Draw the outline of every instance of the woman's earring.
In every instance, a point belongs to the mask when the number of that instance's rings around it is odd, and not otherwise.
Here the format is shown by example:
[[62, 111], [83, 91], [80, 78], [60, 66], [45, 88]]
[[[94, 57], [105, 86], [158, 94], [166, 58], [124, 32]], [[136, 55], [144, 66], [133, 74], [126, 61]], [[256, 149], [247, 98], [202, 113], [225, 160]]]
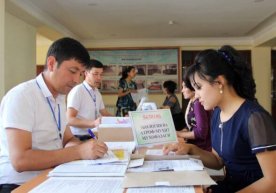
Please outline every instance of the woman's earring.
[[221, 86], [220, 84], [220, 86], [219, 89], [220, 87], [219, 93], [222, 94], [223, 94], [222, 84]]

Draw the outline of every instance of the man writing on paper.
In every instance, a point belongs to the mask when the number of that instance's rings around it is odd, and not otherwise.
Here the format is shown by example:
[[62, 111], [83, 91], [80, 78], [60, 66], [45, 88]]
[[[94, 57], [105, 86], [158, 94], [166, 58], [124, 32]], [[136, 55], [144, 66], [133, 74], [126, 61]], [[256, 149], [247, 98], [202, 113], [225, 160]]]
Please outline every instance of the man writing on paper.
[[92, 138], [88, 133], [88, 129], [96, 127], [100, 124], [101, 119], [100, 116], [112, 116], [105, 108], [102, 97], [98, 89], [101, 83], [103, 71], [103, 64], [96, 60], [92, 59], [86, 69], [85, 74], [85, 79], [82, 84], [80, 84], [73, 88], [69, 94], [67, 100], [67, 116], [69, 124], [71, 128], [72, 133], [81, 140], [84, 141]]
[[103, 143], [96, 140], [91, 140], [83, 143], [73, 136], [70, 130], [67, 126], [65, 96], [79, 81], [80, 76], [84, 73], [85, 67], [89, 62], [89, 55], [86, 49], [76, 40], [69, 38], [63, 38], [54, 42], [49, 48], [44, 71], [34, 79], [20, 84], [9, 91], [3, 99], [0, 108], [0, 134], [1, 138], [0, 171], [0, 192], [5, 193], [10, 192], [17, 187], [39, 174], [41, 170], [51, 168], [63, 163], [75, 160], [86, 159], [95, 159], [103, 156], [107, 151], [107, 146]]

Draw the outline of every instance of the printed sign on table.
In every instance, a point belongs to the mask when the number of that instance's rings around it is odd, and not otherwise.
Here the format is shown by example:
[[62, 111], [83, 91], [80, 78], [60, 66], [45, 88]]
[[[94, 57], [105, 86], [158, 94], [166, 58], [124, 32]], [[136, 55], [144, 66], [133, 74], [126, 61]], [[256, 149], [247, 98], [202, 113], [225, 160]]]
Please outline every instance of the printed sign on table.
[[169, 109], [159, 109], [161, 110], [147, 111], [133, 111], [129, 112], [132, 123], [132, 129], [138, 146], [147, 146], [161, 144], [172, 143], [177, 142], [177, 138], [175, 128], [172, 117], [171, 112]]

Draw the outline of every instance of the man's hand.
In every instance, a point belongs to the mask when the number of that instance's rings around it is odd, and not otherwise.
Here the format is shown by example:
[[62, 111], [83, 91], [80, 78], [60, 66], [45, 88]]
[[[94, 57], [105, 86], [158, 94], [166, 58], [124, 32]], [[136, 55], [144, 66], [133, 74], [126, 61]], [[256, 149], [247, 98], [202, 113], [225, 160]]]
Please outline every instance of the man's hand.
[[108, 148], [105, 143], [100, 141], [91, 139], [91, 140], [85, 142], [79, 145], [79, 151], [81, 159], [83, 159], [87, 160], [100, 158], [104, 156], [107, 152]]

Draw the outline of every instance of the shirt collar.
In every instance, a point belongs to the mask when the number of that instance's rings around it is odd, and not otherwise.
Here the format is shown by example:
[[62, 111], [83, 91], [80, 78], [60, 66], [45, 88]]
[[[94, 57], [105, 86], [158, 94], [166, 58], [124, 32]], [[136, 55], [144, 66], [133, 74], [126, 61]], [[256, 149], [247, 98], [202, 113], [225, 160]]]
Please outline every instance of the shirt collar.
[[96, 88], [92, 88], [84, 79], [83, 83], [88, 90], [91, 91], [96, 91], [98, 89]]
[[45, 98], [49, 97], [53, 97], [52, 93], [51, 93], [46, 84], [43, 77], [42, 73], [41, 73], [36, 77], [36, 81]]
[[[53, 98], [53, 96], [49, 89], [48, 88], [43, 77], [43, 73], [41, 73], [36, 77], [36, 81], [44, 97], [46, 98], [48, 97]], [[65, 96], [66, 95], [58, 94], [57, 98], [56, 96], [56, 101], [63, 100]]]

